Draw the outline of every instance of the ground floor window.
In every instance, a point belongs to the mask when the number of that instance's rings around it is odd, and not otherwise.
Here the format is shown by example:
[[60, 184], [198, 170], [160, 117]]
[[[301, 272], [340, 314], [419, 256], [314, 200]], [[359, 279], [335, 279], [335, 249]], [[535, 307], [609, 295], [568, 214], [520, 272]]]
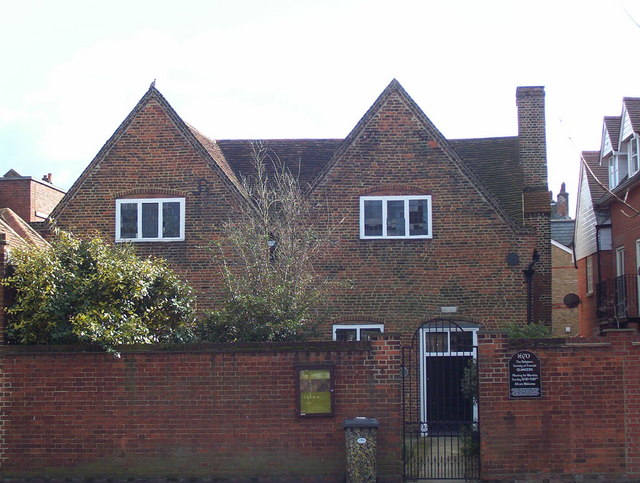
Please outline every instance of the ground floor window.
[[340, 341], [362, 341], [370, 340], [371, 337], [384, 332], [384, 324], [338, 324], [333, 326], [333, 340]]

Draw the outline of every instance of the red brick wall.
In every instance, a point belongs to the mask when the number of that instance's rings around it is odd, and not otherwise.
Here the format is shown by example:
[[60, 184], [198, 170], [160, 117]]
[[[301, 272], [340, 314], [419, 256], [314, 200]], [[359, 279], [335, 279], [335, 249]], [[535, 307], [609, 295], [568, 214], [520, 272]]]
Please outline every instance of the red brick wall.
[[6, 207], [10, 208], [25, 221], [31, 221], [32, 211], [31, 200], [30, 179], [26, 178], [21, 178], [17, 179], [4, 179], [0, 181], [0, 207]]
[[[482, 474], [487, 480], [520, 480], [549, 478], [553, 481], [574, 481], [579, 478], [599, 476], [599, 481], [616, 481], [627, 478], [637, 482], [640, 477], [640, 430], [640, 338], [636, 333], [624, 332], [610, 332], [606, 337], [559, 339], [553, 341], [521, 341], [520, 345], [510, 344], [500, 335], [484, 333], [480, 337], [479, 369], [480, 373], [480, 407]], [[519, 350], [531, 350], [541, 359], [543, 397], [538, 399], [509, 399], [508, 364], [510, 357]]]
[[[235, 482], [254, 477], [272, 481], [343, 481], [345, 454], [343, 420], [359, 416], [378, 418], [378, 460], [380, 481], [399, 481], [401, 473], [400, 348], [398, 337], [389, 334], [370, 343], [315, 343], [296, 348], [284, 344], [255, 346], [235, 345], [202, 347], [178, 352], [150, 348], [141, 352], [124, 352], [120, 360], [103, 353], [64, 351], [5, 346], [5, 386], [10, 388], [3, 406], [4, 438], [0, 453], [4, 455], [2, 474], [6, 477], [137, 477], [228, 478]], [[330, 362], [335, 364], [335, 417], [305, 418], [296, 417], [295, 364]]]

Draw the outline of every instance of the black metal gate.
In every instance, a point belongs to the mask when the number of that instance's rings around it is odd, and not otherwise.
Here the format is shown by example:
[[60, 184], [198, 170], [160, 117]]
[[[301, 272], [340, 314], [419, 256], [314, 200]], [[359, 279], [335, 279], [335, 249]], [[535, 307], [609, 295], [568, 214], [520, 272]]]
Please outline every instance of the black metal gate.
[[479, 437], [477, 383], [477, 325], [464, 321], [438, 318], [429, 321], [416, 330], [409, 347], [403, 347], [403, 455], [405, 479], [479, 479]]

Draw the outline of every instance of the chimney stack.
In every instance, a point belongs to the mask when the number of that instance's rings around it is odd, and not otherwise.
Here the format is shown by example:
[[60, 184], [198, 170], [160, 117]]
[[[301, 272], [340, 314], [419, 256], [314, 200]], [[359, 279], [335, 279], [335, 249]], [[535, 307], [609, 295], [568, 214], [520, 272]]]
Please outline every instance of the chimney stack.
[[50, 173], [48, 173], [42, 177], [42, 181], [44, 181], [50, 184], [52, 184], [52, 174]]
[[564, 219], [568, 219], [568, 200], [569, 196], [566, 190], [566, 186], [563, 181], [560, 191], [557, 196], [556, 209], [556, 213], [558, 218]]
[[520, 163], [523, 171], [524, 191], [548, 191], [547, 182], [545, 111], [545, 96], [544, 87], [540, 86], [517, 87], [516, 97], [518, 114], [518, 130]]

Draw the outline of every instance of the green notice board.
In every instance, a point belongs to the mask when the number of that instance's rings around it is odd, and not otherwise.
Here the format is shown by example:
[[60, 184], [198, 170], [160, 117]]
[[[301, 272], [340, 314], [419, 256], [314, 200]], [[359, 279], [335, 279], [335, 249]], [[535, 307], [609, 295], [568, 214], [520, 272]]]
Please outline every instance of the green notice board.
[[299, 413], [301, 416], [320, 415], [330, 415], [333, 413], [332, 400], [333, 387], [332, 374], [332, 368], [299, 368]]

